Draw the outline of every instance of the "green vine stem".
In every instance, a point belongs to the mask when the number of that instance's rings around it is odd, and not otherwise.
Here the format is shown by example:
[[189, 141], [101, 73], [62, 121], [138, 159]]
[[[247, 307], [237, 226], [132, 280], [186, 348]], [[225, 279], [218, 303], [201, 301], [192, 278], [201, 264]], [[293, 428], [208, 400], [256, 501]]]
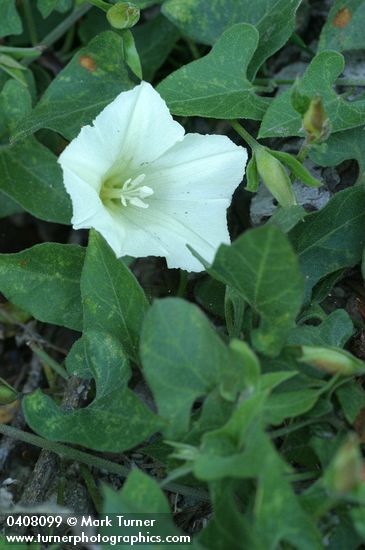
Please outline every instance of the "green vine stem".
[[88, 3], [106, 12], [112, 7], [112, 4], [107, 4], [109, 3], [102, 1], [104, 0], [88, 0]]
[[83, 478], [88, 491], [97, 512], [102, 514], [102, 499], [99, 492], [94, 479], [92, 475], [88, 466], [84, 464], [80, 464], [80, 471]]
[[[4, 424], [0, 424], [0, 433], [6, 436], [55, 453], [68, 459], [74, 461], [112, 473], [124, 478], [128, 476], [131, 470], [124, 466], [102, 458], [57, 442], [49, 441], [38, 436]], [[196, 498], [202, 501], [210, 502], [210, 498], [208, 492], [202, 488], [190, 487], [174, 483], [169, 483], [164, 488], [169, 491], [175, 493]]]
[[28, 346], [33, 352], [40, 360], [44, 364], [49, 367], [57, 374], [66, 380], [70, 377], [69, 376], [66, 370], [43, 350], [33, 343], [29, 341]]
[[69, 29], [78, 19], [84, 15], [90, 10], [92, 6], [88, 4], [84, 4], [76, 9], [58, 25], [48, 34], [45, 36], [35, 48], [37, 48], [40, 50], [38, 55], [31, 58], [28, 57], [22, 61], [23, 65], [28, 66], [41, 55], [42, 51], [50, 47], [66, 33]]
[[24, 15], [28, 29], [29, 34], [32, 45], [33, 46], [37, 45], [38, 39], [37, 30], [35, 24], [32, 11], [32, 8], [29, 0], [23, 0], [23, 4], [22, 2], [23, 7]]
[[249, 133], [237, 120], [230, 120], [229, 123], [232, 127], [247, 143], [251, 148], [253, 150], [261, 146]]
[[34, 47], [22, 47], [8, 46], [0, 45], [0, 53], [12, 55], [14, 58], [37, 57], [42, 54], [45, 48], [38, 45]]

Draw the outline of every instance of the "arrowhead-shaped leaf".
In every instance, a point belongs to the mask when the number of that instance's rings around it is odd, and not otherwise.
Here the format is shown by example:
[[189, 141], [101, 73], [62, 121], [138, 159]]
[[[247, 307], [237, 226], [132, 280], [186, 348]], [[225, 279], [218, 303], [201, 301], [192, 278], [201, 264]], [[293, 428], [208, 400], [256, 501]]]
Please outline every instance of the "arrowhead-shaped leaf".
[[158, 86], [157, 90], [166, 101], [172, 113], [184, 116], [197, 116], [228, 119], [245, 118], [260, 120], [263, 116], [271, 100], [256, 95], [254, 87], [247, 77], [247, 71], [248, 65], [257, 47], [259, 36], [257, 31], [253, 26], [246, 24], [237, 24], [225, 32], [214, 46], [211, 52], [203, 58], [184, 66], [171, 74]]
[[222, 382], [225, 371], [234, 367], [235, 358], [216, 333], [208, 320], [197, 307], [182, 300], [169, 298], [155, 302], [146, 315], [142, 331], [140, 349], [143, 371], [157, 403], [159, 413], [168, 423], [167, 429], [168, 437], [177, 437], [188, 432], [191, 409], [194, 402], [198, 397], [207, 395]]
[[301, 270], [305, 279], [305, 298], [309, 299], [312, 288], [318, 281], [327, 275], [346, 267], [351, 267], [357, 264], [361, 259], [365, 241], [365, 192], [362, 186], [357, 186], [338, 192], [321, 211], [308, 214], [303, 221], [298, 223], [288, 235], [298, 255]]
[[142, 442], [160, 428], [161, 424], [155, 416], [136, 396], [128, 387], [130, 372], [127, 360], [122, 351], [122, 347], [117, 339], [106, 332], [98, 331], [89, 331], [87, 336], [83, 336], [85, 351], [89, 366], [95, 377], [96, 389], [96, 396], [93, 402], [85, 408], [72, 411], [60, 408], [54, 401], [39, 390], [23, 400], [23, 409], [28, 423], [37, 433], [50, 440], [79, 444], [91, 449], [102, 451], [119, 452], [129, 449]]
[[[167, 17], [180, 29], [182, 33], [196, 41], [208, 44], [214, 44], [224, 31], [236, 23], [248, 23], [256, 26], [260, 36], [260, 40], [250, 67], [250, 75], [253, 76], [264, 61], [285, 44], [294, 30], [295, 24], [295, 14], [301, 0], [257, 0], [253, 2], [249, 0], [168, 0], [162, 7], [163, 14]], [[244, 54], [242, 50], [239, 55]]]
[[219, 248], [214, 261], [209, 271], [212, 276], [235, 288], [261, 318], [260, 327], [252, 332], [253, 345], [260, 351], [269, 355], [277, 355], [285, 343], [288, 332], [292, 327], [302, 304], [303, 288], [303, 280], [299, 270], [298, 260], [286, 236], [275, 225], [268, 225], [261, 228], [247, 231], [230, 246], [223, 245]]

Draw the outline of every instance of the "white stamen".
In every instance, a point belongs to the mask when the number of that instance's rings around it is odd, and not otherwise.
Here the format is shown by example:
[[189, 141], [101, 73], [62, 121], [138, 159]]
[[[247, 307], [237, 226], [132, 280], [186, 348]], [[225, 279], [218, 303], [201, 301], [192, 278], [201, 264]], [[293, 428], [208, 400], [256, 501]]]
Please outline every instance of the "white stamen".
[[128, 206], [128, 202], [134, 206], [142, 208], [147, 208], [150, 206], [141, 199], [143, 199], [153, 195], [154, 191], [150, 187], [146, 186], [139, 186], [145, 179], [145, 174], [139, 174], [135, 179], [128, 178], [125, 182], [121, 190], [120, 198], [123, 206]]
[[144, 202], [140, 198], [136, 197], [133, 197], [129, 199], [131, 204], [138, 207], [143, 208], [147, 208], [150, 206]]
[[113, 200], [114, 199], [120, 199], [122, 206], [127, 207], [128, 203], [141, 208], [147, 208], [150, 206], [142, 200], [154, 194], [154, 190], [149, 187], [140, 185], [145, 179], [145, 174], [141, 174], [133, 179], [129, 178], [125, 181], [121, 188], [119, 187], [107, 188], [102, 191], [102, 195], [103, 199]]

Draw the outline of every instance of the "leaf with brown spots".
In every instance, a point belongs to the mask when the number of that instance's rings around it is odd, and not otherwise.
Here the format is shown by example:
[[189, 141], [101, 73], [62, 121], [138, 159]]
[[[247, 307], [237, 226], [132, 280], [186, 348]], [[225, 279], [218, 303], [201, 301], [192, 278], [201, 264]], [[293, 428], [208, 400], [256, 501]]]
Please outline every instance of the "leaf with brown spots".
[[133, 88], [135, 83], [130, 78], [123, 54], [123, 38], [110, 30], [99, 34], [86, 46], [76, 53], [68, 65], [60, 72], [47, 89], [36, 107], [25, 117], [21, 120], [14, 132], [14, 141], [35, 132], [41, 128], [48, 128], [60, 133], [67, 139], [72, 139], [78, 134], [82, 126], [91, 123], [97, 114], [121, 92]]
[[339, 28], [344, 28], [348, 25], [352, 18], [352, 14], [350, 10], [347, 7], [340, 9], [335, 16], [332, 22], [332, 26]]
[[363, 31], [365, 16], [365, 3], [361, 0], [336, 0], [329, 14], [327, 21], [322, 29], [320, 37], [318, 51], [329, 50], [345, 51], [362, 49], [365, 48], [365, 35]]
[[79, 61], [80, 66], [91, 72], [93, 72], [96, 70], [96, 66], [95, 62], [93, 58], [89, 56], [80, 56]]

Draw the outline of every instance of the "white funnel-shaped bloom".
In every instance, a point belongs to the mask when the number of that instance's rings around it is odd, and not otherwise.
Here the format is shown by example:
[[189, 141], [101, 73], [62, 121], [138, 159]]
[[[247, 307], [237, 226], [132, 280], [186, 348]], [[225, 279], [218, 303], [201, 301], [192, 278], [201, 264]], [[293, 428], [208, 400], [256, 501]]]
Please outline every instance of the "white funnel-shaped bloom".
[[227, 226], [226, 213], [234, 191], [243, 178], [247, 157], [246, 150], [236, 145], [227, 137], [219, 135], [184, 134], [184, 128], [173, 119], [164, 101], [149, 83], [143, 82], [132, 90], [123, 92], [98, 115], [91, 126], [85, 126], [59, 157], [64, 177], [64, 183], [73, 203], [73, 228], [94, 228], [101, 233], [118, 257], [129, 255], [135, 257], [166, 256], [168, 267], [201, 272], [202, 266], [188, 250], [188, 244], [208, 261], [212, 261], [219, 244], [230, 242]]

